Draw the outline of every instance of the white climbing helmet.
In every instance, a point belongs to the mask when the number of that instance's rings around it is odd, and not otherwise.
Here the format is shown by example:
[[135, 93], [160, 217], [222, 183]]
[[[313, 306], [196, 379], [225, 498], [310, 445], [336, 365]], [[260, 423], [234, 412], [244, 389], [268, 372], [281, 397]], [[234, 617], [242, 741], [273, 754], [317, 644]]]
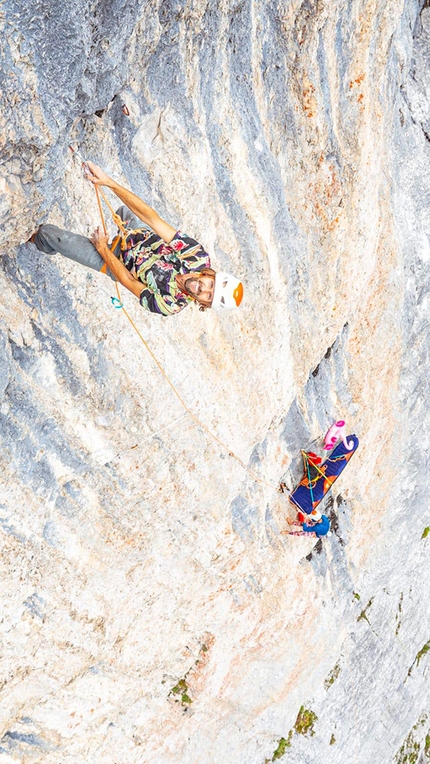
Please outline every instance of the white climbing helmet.
[[321, 520], [322, 516], [321, 514], [317, 509], [313, 509], [309, 514], [309, 516], [312, 520], [313, 522], [317, 523]]
[[230, 310], [239, 306], [243, 297], [243, 284], [234, 276], [226, 272], [216, 272], [215, 279], [215, 288], [211, 308], [217, 310]]

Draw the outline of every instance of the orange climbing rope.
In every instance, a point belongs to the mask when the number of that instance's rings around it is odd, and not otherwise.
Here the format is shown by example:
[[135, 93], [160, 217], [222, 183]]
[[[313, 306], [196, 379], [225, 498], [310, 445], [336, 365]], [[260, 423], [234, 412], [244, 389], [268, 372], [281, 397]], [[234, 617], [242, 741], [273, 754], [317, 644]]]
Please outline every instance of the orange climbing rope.
[[111, 214], [113, 221], [118, 228], [121, 232], [122, 244], [122, 250], [125, 245], [125, 240], [127, 235], [127, 231], [120, 216], [115, 212], [106, 195], [101, 188], [98, 187], [98, 185], [94, 184], [99, 210], [103, 228], [105, 235], [107, 235], [107, 229], [101, 203], [100, 195], [101, 195], [109, 210]]
[[[130, 323], [164, 378], [178, 399], [185, 410], [197, 425], [201, 428], [227, 452], [229, 456], [233, 458], [239, 463], [246, 473], [250, 475], [254, 481], [279, 492], [280, 488], [262, 479], [246, 466], [242, 459], [232, 452], [228, 446], [224, 443], [191, 411], [159, 362], [138, 328], [122, 303], [118, 282], [116, 282], [117, 299], [119, 303], [117, 307], [121, 309]], [[101, 188], [94, 184], [102, 224], [105, 235], [107, 235], [107, 229], [103, 212], [100, 196], [102, 196], [112, 216], [114, 222], [118, 227], [121, 232], [121, 248], [124, 248], [127, 233], [122, 220], [115, 212]], [[117, 237], [114, 241], [116, 246], [118, 240]], [[111, 249], [115, 248], [111, 244]]]

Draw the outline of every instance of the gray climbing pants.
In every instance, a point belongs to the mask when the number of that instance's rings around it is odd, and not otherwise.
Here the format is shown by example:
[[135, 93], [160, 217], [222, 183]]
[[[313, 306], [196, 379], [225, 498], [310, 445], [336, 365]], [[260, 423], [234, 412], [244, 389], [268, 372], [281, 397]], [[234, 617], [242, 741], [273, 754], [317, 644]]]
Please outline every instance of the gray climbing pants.
[[[105, 262], [87, 237], [69, 232], [49, 223], [39, 227], [33, 241], [38, 250], [50, 255], [58, 253], [93, 270], [100, 271]], [[149, 227], [133, 214], [126, 206], [122, 205], [117, 211], [127, 229], [133, 230], [138, 229], [143, 230]], [[113, 253], [119, 258], [120, 244], [119, 242]], [[108, 269], [106, 273], [114, 280], [116, 279]]]

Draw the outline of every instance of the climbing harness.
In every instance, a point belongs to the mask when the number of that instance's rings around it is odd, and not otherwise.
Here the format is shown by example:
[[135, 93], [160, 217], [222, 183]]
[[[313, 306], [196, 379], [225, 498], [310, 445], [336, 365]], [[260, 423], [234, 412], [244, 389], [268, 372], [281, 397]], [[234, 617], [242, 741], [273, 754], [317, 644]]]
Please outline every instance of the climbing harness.
[[[279, 487], [261, 478], [246, 466], [242, 459], [240, 458], [191, 411], [159, 362], [138, 328], [125, 308], [121, 298], [118, 281], [115, 281], [117, 296], [110, 299], [115, 308], [121, 309], [154, 362], [162, 375], [185, 410], [195, 423], [199, 427], [205, 431], [217, 444], [239, 463], [245, 472], [257, 483], [266, 486], [273, 490], [279, 491]], [[101, 220], [104, 233], [108, 236], [101, 200], [102, 197], [108, 208], [112, 217], [113, 221], [121, 233], [113, 241], [110, 248], [112, 252], [117, 246], [120, 239], [121, 241], [121, 251], [126, 247], [126, 238], [133, 231], [127, 231], [122, 220], [116, 213], [103, 191], [97, 184], [93, 184], [95, 191]], [[101, 272], [106, 273], [106, 264], [102, 267]]]

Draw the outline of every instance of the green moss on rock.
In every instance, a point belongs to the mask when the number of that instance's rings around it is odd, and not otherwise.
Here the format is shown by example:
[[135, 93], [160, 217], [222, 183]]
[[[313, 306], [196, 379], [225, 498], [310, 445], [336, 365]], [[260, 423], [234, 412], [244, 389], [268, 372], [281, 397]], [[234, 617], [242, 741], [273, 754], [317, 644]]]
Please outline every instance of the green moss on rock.
[[[427, 722], [427, 715], [425, 714], [418, 719], [418, 720], [404, 741], [395, 758], [395, 764], [416, 764], [420, 761], [428, 761], [430, 752], [430, 734], [429, 732], [423, 740], [423, 727]], [[425, 760], [420, 756], [424, 751]]]
[[415, 661], [417, 665], [418, 666], [421, 659], [429, 652], [430, 648], [430, 639], [422, 648], [417, 654]]
[[358, 618], [357, 621], [364, 620], [366, 620], [370, 626], [370, 622], [367, 616], [367, 612], [366, 611], [371, 607], [373, 600], [373, 598], [371, 598], [364, 609], [363, 609]]
[[279, 740], [277, 748], [273, 754], [272, 761], [275, 761], [283, 757], [287, 750], [291, 745], [292, 729], [289, 734], [287, 739], [282, 737]]
[[305, 709], [305, 707], [301, 705], [294, 727], [295, 731], [299, 734], [304, 735], [311, 734], [309, 735], [314, 735], [314, 725], [318, 718], [314, 712], [309, 709]]
[[335, 665], [324, 682], [324, 686], [327, 691], [338, 677], [340, 673], [341, 670], [340, 663], [336, 663]]
[[171, 693], [176, 694], [180, 694], [188, 689], [185, 679], [181, 679], [176, 686], [172, 688]]
[[180, 702], [184, 707], [189, 705], [193, 702], [188, 693], [188, 686], [185, 678], [182, 678], [170, 691], [169, 695], [180, 696], [180, 701], [178, 698], [174, 698], [176, 702]]

